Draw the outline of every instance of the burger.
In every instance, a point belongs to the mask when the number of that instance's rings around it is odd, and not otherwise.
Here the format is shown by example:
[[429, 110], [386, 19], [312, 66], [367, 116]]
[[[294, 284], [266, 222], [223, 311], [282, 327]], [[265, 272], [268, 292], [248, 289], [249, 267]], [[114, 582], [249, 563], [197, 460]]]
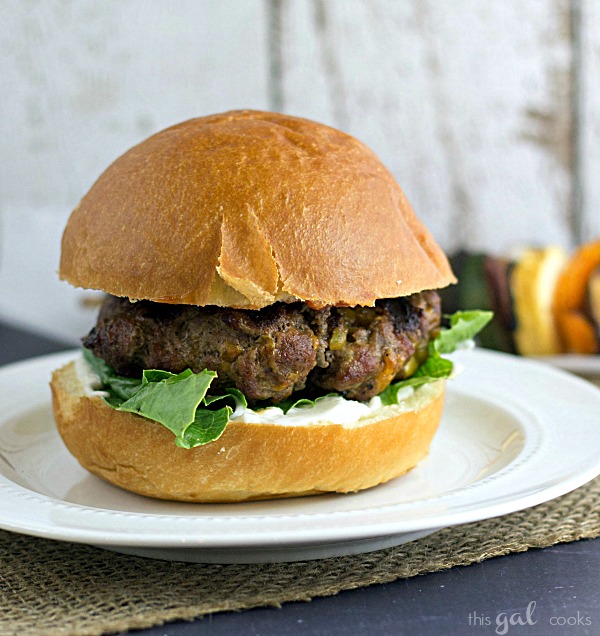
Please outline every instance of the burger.
[[122, 155], [100, 176], [71, 215], [63, 235], [59, 276], [73, 285], [107, 292], [96, 325], [83, 340], [83, 355], [54, 373], [51, 384], [55, 422], [65, 444], [85, 469], [114, 484], [142, 495], [179, 501], [222, 502], [361, 490], [397, 477], [415, 466], [427, 453], [441, 416], [446, 381], [453, 364], [441, 356], [471, 337], [490, 317], [474, 312], [454, 316], [444, 328], [437, 290], [456, 281], [445, 255], [418, 218], [391, 174], [365, 145], [341, 131], [304, 119], [268, 112], [236, 111], [193, 119], [159, 132]]

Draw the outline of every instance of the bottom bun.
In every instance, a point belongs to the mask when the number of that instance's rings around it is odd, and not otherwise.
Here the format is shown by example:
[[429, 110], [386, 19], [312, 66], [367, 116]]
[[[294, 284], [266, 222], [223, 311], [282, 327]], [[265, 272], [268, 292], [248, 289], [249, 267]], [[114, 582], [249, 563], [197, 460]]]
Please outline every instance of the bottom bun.
[[89, 392], [72, 362], [54, 373], [51, 383], [54, 415], [58, 430], [69, 450], [88, 471], [127, 490], [155, 498], [194, 502], [227, 502], [297, 496], [329, 492], [354, 492], [385, 482], [408, 471], [427, 455], [431, 441], [441, 418], [445, 388], [443, 380], [422, 386], [400, 405], [382, 407], [349, 426], [324, 422], [297, 426], [230, 421], [220, 439], [189, 450], [175, 446], [173, 434], [160, 424], [133, 414], [117, 411], [108, 406], [100, 395]]

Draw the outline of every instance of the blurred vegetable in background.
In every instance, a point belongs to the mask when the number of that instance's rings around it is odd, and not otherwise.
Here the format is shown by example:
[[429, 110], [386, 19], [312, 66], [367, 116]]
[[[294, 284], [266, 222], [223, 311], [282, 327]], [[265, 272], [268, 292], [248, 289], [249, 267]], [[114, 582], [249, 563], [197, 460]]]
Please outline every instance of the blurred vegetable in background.
[[474, 307], [494, 310], [494, 322], [480, 335], [479, 344], [485, 347], [528, 356], [546, 356], [566, 353], [585, 354], [596, 354], [600, 352], [600, 240], [581, 246], [570, 258], [562, 248], [555, 246], [540, 248], [527, 247], [516, 251], [512, 256], [500, 257], [482, 253], [459, 252], [451, 257], [451, 262], [459, 281], [458, 285], [442, 290], [443, 309], [449, 313], [458, 309]]

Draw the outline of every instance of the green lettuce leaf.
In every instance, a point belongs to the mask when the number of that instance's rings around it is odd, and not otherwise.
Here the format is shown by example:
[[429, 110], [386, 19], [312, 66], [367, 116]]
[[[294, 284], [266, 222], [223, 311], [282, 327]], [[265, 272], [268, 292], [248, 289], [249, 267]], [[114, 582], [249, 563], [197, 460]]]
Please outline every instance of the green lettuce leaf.
[[[160, 423], [171, 431], [175, 437], [175, 444], [184, 448], [192, 448], [216, 440], [222, 434], [237, 403], [248, 406], [243, 394], [235, 388], [226, 390], [225, 395], [211, 396], [206, 395], [212, 381], [216, 376], [216, 372], [205, 370], [196, 374], [189, 369], [177, 374], [161, 370], [144, 370], [141, 378], [129, 378], [117, 375], [115, 371], [101, 359], [84, 349], [83, 355], [94, 371], [99, 376], [103, 389], [109, 394], [104, 398], [108, 405], [117, 410], [134, 413]], [[219, 409], [205, 408], [221, 399], [225, 404]]]
[[88, 350], [84, 348], [83, 353], [84, 359], [89, 363], [93, 370], [99, 377], [103, 387], [109, 394], [109, 399], [112, 406], [130, 398], [138, 391], [142, 383], [142, 379], [130, 378], [116, 375], [113, 369], [100, 358], [96, 357]]
[[291, 397], [276, 404], [277, 408], [281, 408], [285, 415], [289, 410], [293, 408], [312, 407], [321, 400], [327, 397], [335, 396], [339, 397], [339, 394], [332, 392], [314, 399], [302, 398], [298, 399], [298, 398]]
[[213, 396], [205, 396], [204, 402], [206, 406], [218, 401], [225, 401], [229, 403], [229, 405], [233, 405], [233, 411], [240, 403], [245, 409], [248, 405], [247, 400], [242, 392], [236, 388], [233, 387], [225, 389], [225, 395]]
[[209, 443], [219, 438], [224, 431], [232, 413], [231, 406], [226, 406], [216, 411], [199, 408], [196, 412], [194, 421], [187, 427], [181, 436], [176, 437], [175, 445], [188, 449]]
[[428, 345], [428, 356], [424, 363], [419, 367], [412, 377], [389, 385], [379, 396], [383, 405], [398, 404], [398, 390], [408, 386], [415, 388], [451, 376], [453, 369], [452, 361], [442, 357], [441, 353], [448, 354], [454, 352], [457, 348], [471, 340], [490, 322], [494, 312], [475, 310], [469, 311], [460, 311], [448, 316], [450, 328], [442, 328], [439, 333]]
[[459, 311], [447, 317], [451, 326], [447, 329], [442, 329], [437, 337], [433, 340], [436, 350], [441, 354], [446, 354], [454, 352], [457, 347], [468, 341], [473, 339], [493, 318], [493, 312], [489, 311], [475, 310], [468, 311]]
[[206, 370], [196, 375], [189, 369], [179, 374], [165, 377], [152, 371], [148, 374], [144, 371], [142, 386], [133, 396], [116, 407], [119, 411], [131, 412], [146, 417], [162, 424], [174, 433], [178, 445], [184, 440], [187, 429], [196, 422], [196, 413], [212, 381], [216, 377], [216, 373]]

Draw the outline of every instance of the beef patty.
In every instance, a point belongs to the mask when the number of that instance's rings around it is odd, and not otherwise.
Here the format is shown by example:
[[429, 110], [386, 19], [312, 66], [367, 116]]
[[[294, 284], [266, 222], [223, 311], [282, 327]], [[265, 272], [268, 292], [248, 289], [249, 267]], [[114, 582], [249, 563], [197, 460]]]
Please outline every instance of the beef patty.
[[301, 303], [277, 303], [258, 311], [226, 308], [163, 304], [146, 301], [135, 302], [110, 296], [103, 303], [96, 326], [83, 340], [83, 344], [123, 376], [137, 376], [145, 369], [157, 368], [177, 373], [189, 368], [198, 373], [206, 368], [217, 371], [218, 377], [210, 387], [218, 389], [234, 385], [243, 392], [251, 403], [266, 400], [277, 402], [304, 388], [309, 394], [332, 389], [351, 399], [367, 400], [383, 391], [392, 380], [407, 377], [426, 356], [427, 342], [440, 325], [440, 301], [436, 291], [425, 291], [406, 297], [378, 301], [374, 307], [329, 307], [316, 311]]

